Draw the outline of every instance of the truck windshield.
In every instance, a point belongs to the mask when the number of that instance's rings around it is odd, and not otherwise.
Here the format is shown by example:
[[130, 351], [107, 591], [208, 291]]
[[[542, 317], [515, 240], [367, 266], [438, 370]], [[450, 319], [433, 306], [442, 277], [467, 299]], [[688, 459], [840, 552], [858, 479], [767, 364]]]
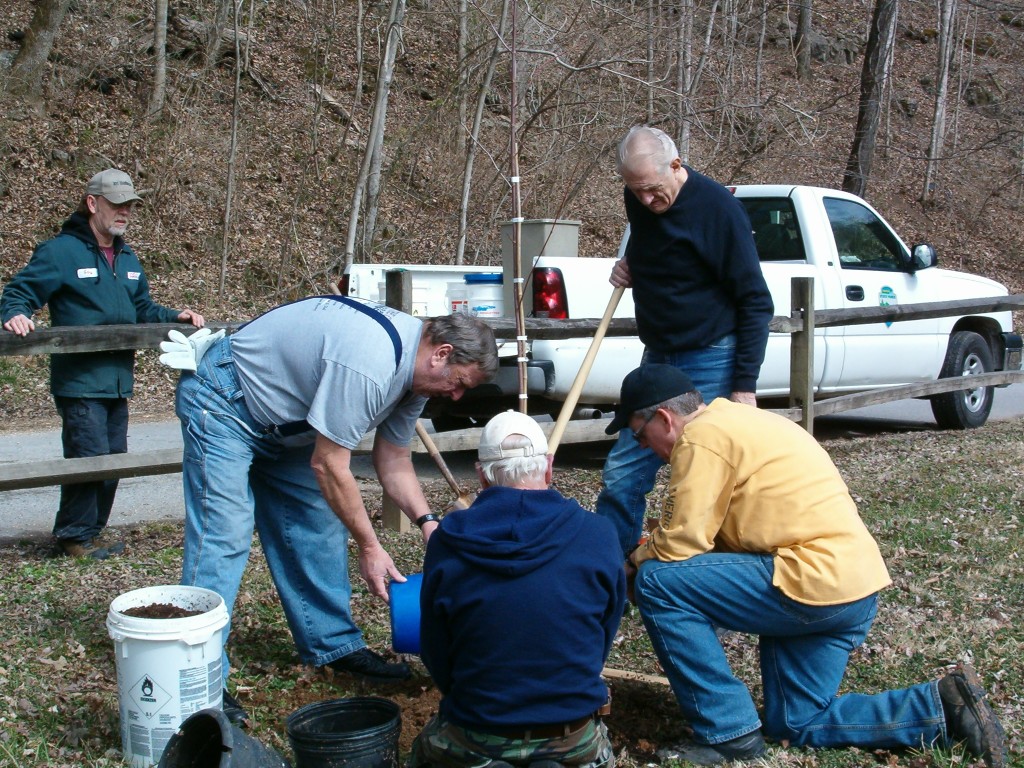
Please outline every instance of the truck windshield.
[[749, 198], [741, 199], [752, 225], [753, 235], [760, 261], [805, 261], [805, 254], [792, 203], [789, 198]]
[[824, 205], [834, 238], [841, 267], [845, 269], [866, 269], [886, 271], [902, 271], [907, 258], [902, 245], [893, 233], [871, 210], [860, 204], [846, 199], [824, 198]]

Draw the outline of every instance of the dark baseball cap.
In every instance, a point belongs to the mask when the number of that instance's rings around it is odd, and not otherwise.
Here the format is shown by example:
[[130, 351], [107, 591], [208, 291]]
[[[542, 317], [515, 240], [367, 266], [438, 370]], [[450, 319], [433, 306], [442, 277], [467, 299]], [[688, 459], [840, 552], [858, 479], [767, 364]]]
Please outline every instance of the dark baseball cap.
[[678, 396], [695, 390], [695, 386], [688, 375], [674, 366], [665, 364], [644, 364], [627, 374], [622, 383], [619, 403], [614, 418], [606, 429], [606, 434], [612, 435], [624, 428], [636, 411], [667, 401]]

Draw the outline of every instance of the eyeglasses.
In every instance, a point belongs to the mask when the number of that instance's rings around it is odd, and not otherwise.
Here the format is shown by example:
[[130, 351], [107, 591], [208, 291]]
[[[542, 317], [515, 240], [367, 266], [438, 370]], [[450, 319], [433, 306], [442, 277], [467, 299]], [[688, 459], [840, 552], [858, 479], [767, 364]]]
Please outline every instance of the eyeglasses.
[[643, 423], [640, 428], [634, 431], [634, 437], [638, 442], [641, 440], [646, 429], [658, 412], [656, 409]]

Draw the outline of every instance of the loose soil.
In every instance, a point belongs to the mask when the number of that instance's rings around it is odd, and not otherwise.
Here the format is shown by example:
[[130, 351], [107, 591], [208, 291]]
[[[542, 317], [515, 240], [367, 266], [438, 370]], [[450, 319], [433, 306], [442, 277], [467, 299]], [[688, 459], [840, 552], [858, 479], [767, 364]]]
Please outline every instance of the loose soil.
[[[690, 732], [681, 723], [677, 707], [668, 687], [628, 680], [617, 680], [608, 682], [612, 697], [612, 713], [604, 718], [617, 756], [631, 755], [639, 763], [657, 762], [655, 750], [666, 744], [658, 737], [664, 735], [667, 725], [674, 724], [680, 741]], [[358, 695], [378, 696], [395, 702], [401, 709], [401, 728], [399, 744], [402, 753], [407, 755], [415, 738], [427, 723], [438, 711], [441, 696], [428, 677], [417, 674], [413, 679], [395, 686], [375, 686]]]
[[200, 615], [205, 611], [187, 609], [168, 603], [156, 603], [120, 611], [125, 615], [135, 618], [158, 619], [175, 619], [188, 618]]

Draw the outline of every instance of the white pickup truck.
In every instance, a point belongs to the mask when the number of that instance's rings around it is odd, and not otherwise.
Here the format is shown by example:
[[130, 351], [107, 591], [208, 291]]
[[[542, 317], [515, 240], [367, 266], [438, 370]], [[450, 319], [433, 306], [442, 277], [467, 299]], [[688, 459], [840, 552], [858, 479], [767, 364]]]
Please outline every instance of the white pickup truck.
[[[816, 310], [837, 309], [1006, 296], [1005, 286], [984, 277], [937, 268], [934, 248], [924, 243], [909, 249], [884, 219], [862, 199], [837, 190], [791, 185], [743, 185], [732, 188], [748, 212], [765, 277], [779, 316], [789, 313], [791, 277], [814, 277]], [[834, 394], [1021, 367], [1021, 337], [1013, 333], [1010, 311], [986, 314], [817, 329], [814, 350], [814, 382], [816, 395]], [[612, 291], [608, 279], [614, 259], [540, 254], [533, 262], [528, 299], [532, 316], [556, 318], [595, 318], [603, 316]], [[558, 414], [590, 345], [590, 338], [531, 341], [527, 380], [530, 412]], [[605, 337], [578, 402], [581, 416], [614, 409], [623, 376], [639, 363], [643, 347], [637, 337]], [[428, 412], [438, 429], [466, 426], [517, 403], [515, 353], [510, 344], [497, 380], [457, 402], [430, 403]], [[993, 387], [939, 394], [930, 398], [936, 421], [943, 428], [972, 428], [984, 423], [992, 407]], [[782, 397], [789, 393], [790, 335], [772, 332], [758, 382], [758, 398]], [[493, 267], [403, 267], [413, 272], [414, 303], [419, 285], [419, 307], [424, 315], [447, 311], [428, 281], [464, 273], [497, 270]], [[373, 290], [348, 289], [348, 293], [373, 298], [386, 265], [355, 265], [357, 270], [376, 269], [364, 282], [373, 284]], [[632, 291], [625, 292], [614, 317], [633, 317]], [[629, 235], [627, 230], [618, 249], [620, 257]]]

